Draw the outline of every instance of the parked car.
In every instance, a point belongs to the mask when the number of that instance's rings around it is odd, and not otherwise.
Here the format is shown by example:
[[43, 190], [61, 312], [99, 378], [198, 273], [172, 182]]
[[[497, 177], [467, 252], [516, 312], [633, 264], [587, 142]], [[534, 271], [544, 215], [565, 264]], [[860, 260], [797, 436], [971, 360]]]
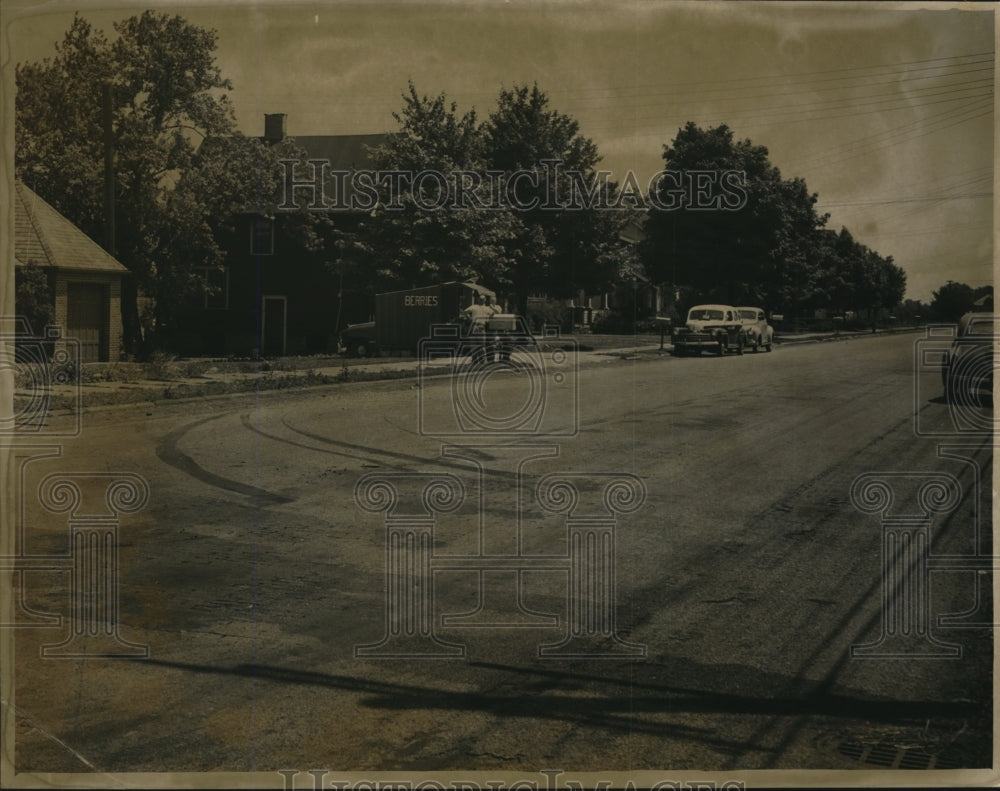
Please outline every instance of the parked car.
[[742, 324], [746, 330], [747, 344], [756, 353], [761, 346], [768, 352], [772, 350], [774, 331], [772, 326], [768, 324], [765, 312], [760, 308], [746, 307], [735, 308], [739, 313]]
[[747, 336], [737, 309], [731, 306], [710, 304], [692, 307], [688, 313], [685, 326], [676, 330], [673, 337], [673, 355], [699, 354], [703, 350], [713, 351], [721, 356], [734, 349], [741, 355], [746, 344]]
[[952, 404], [972, 406], [992, 403], [994, 356], [994, 344], [998, 329], [997, 314], [985, 312], [968, 313], [960, 319], [957, 333], [942, 367], [942, 376], [945, 400]]

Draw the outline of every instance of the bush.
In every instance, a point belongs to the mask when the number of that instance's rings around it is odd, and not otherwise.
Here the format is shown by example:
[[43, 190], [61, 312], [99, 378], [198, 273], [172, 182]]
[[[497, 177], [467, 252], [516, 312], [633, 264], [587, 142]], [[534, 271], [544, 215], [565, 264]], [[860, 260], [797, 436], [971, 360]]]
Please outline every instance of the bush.
[[22, 266], [15, 267], [15, 304], [16, 314], [26, 319], [29, 323], [34, 334], [39, 336], [44, 333], [45, 328], [55, 323], [54, 306], [48, 277], [43, 268], [32, 260]]
[[142, 377], [142, 365], [131, 363], [114, 362], [109, 364], [87, 364], [82, 367], [81, 378], [84, 383], [97, 382], [119, 382], [130, 383], [139, 381]]
[[594, 322], [592, 326], [592, 331], [597, 334], [622, 334], [628, 332], [626, 328], [626, 321], [620, 312], [616, 311], [609, 311]]
[[548, 301], [541, 301], [537, 302], [530, 302], [527, 307], [526, 319], [533, 332], [541, 332], [545, 326], [557, 326], [562, 331], [567, 331], [567, 318], [569, 311], [563, 305]]
[[150, 378], [164, 380], [174, 378], [177, 374], [176, 355], [160, 351], [155, 351], [150, 354], [147, 364], [147, 373]]

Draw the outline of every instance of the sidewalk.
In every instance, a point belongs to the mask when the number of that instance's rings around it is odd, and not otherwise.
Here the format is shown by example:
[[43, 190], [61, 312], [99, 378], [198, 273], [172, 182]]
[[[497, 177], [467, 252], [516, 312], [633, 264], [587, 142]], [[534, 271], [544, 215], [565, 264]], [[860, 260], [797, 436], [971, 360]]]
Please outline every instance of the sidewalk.
[[[196, 375], [170, 375], [159, 378], [129, 374], [123, 379], [99, 379], [85, 367], [79, 390], [72, 385], [55, 385], [34, 390], [28, 387], [16, 386], [14, 394], [14, 414], [32, 410], [27, 405], [46, 397], [49, 411], [61, 411], [120, 405], [149, 404], [243, 393], [307, 388], [368, 381], [380, 381], [416, 377], [421, 362], [414, 358], [381, 357], [376, 360], [343, 359], [332, 364], [305, 365], [297, 370], [276, 370], [268, 360], [255, 365], [256, 370], [219, 370], [219, 366], [208, 366], [205, 371]], [[659, 352], [658, 344], [577, 352], [580, 366], [611, 362], [643, 353]], [[450, 365], [425, 366], [423, 376], [439, 376], [451, 374]], [[106, 370], [114, 371], [114, 366], [100, 366]], [[667, 344], [664, 353], [672, 347]]]
[[[37, 391], [24, 387], [15, 387], [15, 414], [25, 410], [25, 406], [42, 398], [48, 398], [48, 409], [54, 411], [145, 403], [149, 404], [252, 392], [266, 392], [360, 382], [412, 378], [416, 376], [420, 362], [414, 358], [381, 357], [376, 360], [321, 358], [323, 362], [314, 365], [305, 360], [295, 370], [284, 370], [281, 361], [237, 364], [241, 370], [233, 370], [234, 364], [223, 361], [177, 362], [175, 367], [205, 367], [198, 375], [171, 375], [168, 371], [161, 379], [135, 373], [101, 380], [85, 367], [79, 392], [71, 385], [56, 385]], [[582, 367], [670, 354], [673, 346], [666, 340], [663, 345], [643, 342], [626, 346], [627, 337], [622, 337], [623, 345], [615, 348], [588, 348], [587, 336], [565, 339], [567, 343], [577, 342], [580, 347], [576, 357]], [[775, 338], [776, 347], [805, 343], [840, 341], [873, 336], [869, 333], [828, 332], [799, 334]], [[426, 367], [423, 376], [441, 376], [452, 373], [448, 365]], [[101, 366], [105, 376], [113, 377], [117, 366]], [[117, 367], [123, 371], [137, 371], [140, 367], [122, 364]], [[904, 330], [879, 331], [879, 335], [900, 331], [915, 332], [922, 328], [908, 328]]]

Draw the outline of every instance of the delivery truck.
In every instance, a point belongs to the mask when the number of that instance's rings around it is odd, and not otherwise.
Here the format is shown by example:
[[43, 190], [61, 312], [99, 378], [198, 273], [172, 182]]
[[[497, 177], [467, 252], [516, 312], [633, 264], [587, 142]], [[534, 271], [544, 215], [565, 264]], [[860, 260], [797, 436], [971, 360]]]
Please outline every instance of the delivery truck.
[[[497, 295], [491, 290], [473, 282], [450, 282], [423, 287], [377, 294], [375, 298], [375, 312], [373, 321], [349, 325], [340, 333], [340, 351], [351, 356], [378, 356], [384, 351], [418, 353], [421, 340], [431, 337], [435, 325], [454, 324], [459, 332], [469, 329], [463, 326], [462, 315], [479, 297], [481, 302], [488, 298], [495, 303]], [[511, 314], [498, 314], [490, 320], [488, 330], [492, 333], [504, 333], [524, 330], [524, 323]]]

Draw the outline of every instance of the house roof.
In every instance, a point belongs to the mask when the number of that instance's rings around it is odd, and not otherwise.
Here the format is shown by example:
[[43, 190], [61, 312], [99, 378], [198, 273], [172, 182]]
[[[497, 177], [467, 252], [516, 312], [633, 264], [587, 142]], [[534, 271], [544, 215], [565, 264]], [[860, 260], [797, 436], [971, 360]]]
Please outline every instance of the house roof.
[[389, 136], [385, 134], [363, 134], [359, 135], [300, 135], [290, 136], [291, 140], [307, 152], [309, 158], [326, 160], [330, 171], [347, 171], [372, 168], [372, 163], [366, 147], [375, 147], [385, 142]]
[[108, 253], [54, 208], [21, 182], [15, 182], [15, 264], [35, 263], [43, 267], [54, 267], [61, 270], [126, 274], [129, 270]]
[[[359, 134], [357, 135], [303, 135], [289, 136], [289, 140], [304, 150], [308, 160], [323, 160], [327, 162], [326, 174], [353, 172], [359, 170], [372, 170], [374, 166], [368, 151], [368, 147], [375, 147], [385, 142], [389, 136], [385, 134]], [[340, 193], [326, 195], [328, 201], [335, 202], [342, 208], [351, 204], [355, 190], [351, 178], [340, 182], [335, 188]]]
[[645, 240], [647, 235], [645, 231], [644, 224], [631, 219], [621, 230], [619, 236], [620, 240], [630, 244], [637, 244]]

